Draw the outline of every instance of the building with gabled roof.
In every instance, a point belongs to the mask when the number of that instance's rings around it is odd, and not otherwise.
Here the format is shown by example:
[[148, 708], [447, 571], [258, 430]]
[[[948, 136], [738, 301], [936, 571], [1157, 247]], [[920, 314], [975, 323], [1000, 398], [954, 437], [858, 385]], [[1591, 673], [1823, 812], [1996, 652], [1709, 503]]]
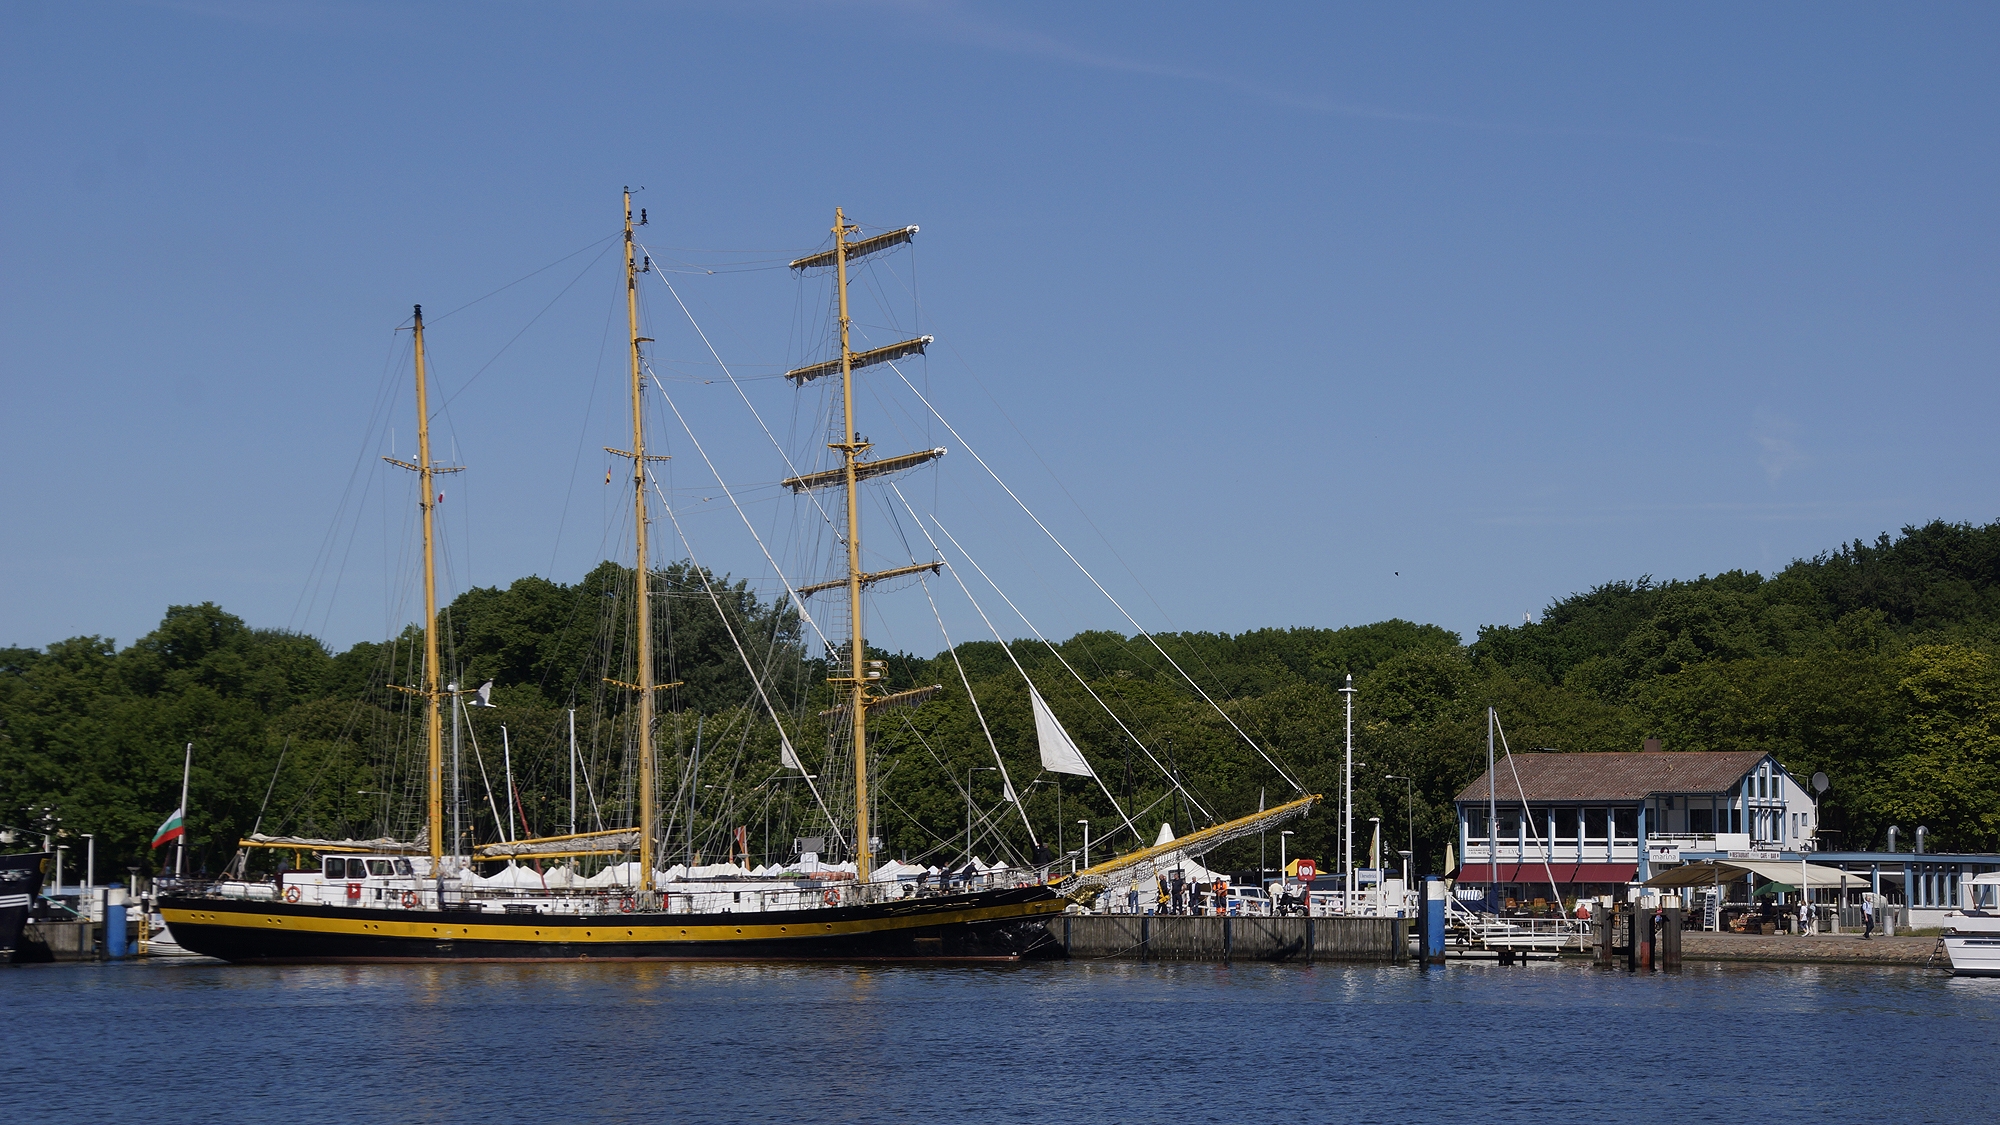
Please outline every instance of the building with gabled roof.
[[1666, 752], [1653, 740], [1640, 752], [1534, 752], [1506, 756], [1457, 795], [1457, 881], [1461, 897], [1485, 902], [1487, 886], [1511, 901], [1596, 895], [1647, 877], [1654, 863], [1679, 863], [1681, 851], [1714, 853], [1755, 849], [1809, 850], [1818, 824], [1816, 801], [1773, 756], [1760, 752]]

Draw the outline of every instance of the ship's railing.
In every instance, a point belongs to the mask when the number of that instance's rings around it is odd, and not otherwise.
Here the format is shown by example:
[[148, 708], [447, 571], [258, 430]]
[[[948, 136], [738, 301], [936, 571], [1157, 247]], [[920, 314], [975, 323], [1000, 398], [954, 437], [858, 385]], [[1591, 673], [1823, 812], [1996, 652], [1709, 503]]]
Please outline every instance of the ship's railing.
[[858, 885], [851, 875], [812, 876], [787, 879], [726, 878], [665, 883], [651, 893], [623, 887], [567, 888], [528, 888], [460, 887], [447, 878], [441, 900], [434, 880], [403, 876], [327, 882], [310, 875], [278, 883], [224, 880], [196, 891], [227, 899], [338, 907], [597, 916], [665, 910], [670, 913], [755, 913], [840, 907], [1039, 884], [1037, 872], [1008, 869], [979, 873], [970, 877], [887, 880]]

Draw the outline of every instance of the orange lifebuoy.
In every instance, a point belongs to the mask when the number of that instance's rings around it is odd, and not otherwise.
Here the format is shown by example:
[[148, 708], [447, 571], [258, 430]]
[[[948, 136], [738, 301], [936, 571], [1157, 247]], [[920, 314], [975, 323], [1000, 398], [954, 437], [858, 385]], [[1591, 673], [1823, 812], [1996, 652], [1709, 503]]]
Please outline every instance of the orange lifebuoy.
[[402, 900], [402, 903], [405, 908], [413, 908], [417, 905], [418, 897], [414, 890], [405, 890]]
[[621, 912], [628, 913], [634, 912], [636, 908], [636, 903], [634, 899], [628, 896], [621, 899], [620, 908]]
[[830, 906], [839, 905], [840, 897], [839, 891], [835, 888], [827, 888], [823, 893], [823, 903]]
[[301, 898], [301, 890], [297, 885], [287, 888], [284, 895], [285, 901], [296, 904]]

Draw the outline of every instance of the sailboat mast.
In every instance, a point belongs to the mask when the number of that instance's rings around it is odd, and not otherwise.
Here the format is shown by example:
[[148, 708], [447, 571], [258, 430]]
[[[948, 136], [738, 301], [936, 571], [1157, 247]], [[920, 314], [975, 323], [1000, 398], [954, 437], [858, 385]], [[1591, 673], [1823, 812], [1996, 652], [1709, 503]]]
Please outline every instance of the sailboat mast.
[[421, 305], [417, 305], [413, 315], [413, 338], [417, 421], [425, 612], [425, 654], [423, 694], [425, 699], [428, 760], [426, 781], [428, 801], [428, 845], [432, 876], [440, 874], [443, 853], [442, 728], [440, 717], [440, 666], [436, 628], [438, 616], [434, 564], [434, 511], [436, 496], [429, 441], [427, 387]]
[[639, 335], [636, 302], [637, 267], [630, 190], [624, 192], [624, 234], [627, 293], [633, 441], [631, 452], [635, 506], [635, 600], [636, 608], [639, 776], [639, 836], [640, 890], [652, 891], [657, 804], [653, 734], [654, 714], [654, 691], [645, 480], [646, 455], [642, 399], [643, 378], [641, 344], [649, 340]]
[[854, 404], [847, 278], [847, 235], [852, 229], [844, 222], [844, 212], [837, 206], [834, 228], [844, 420], [844, 442], [834, 447], [844, 454], [844, 479], [847, 513], [847, 581], [852, 629], [849, 695], [855, 768], [855, 843], [858, 881], [864, 885], [870, 881], [872, 868], [868, 795], [866, 725], [867, 708], [862, 604], [863, 572], [861, 568], [857, 460], [871, 446], [857, 439], [854, 421]]

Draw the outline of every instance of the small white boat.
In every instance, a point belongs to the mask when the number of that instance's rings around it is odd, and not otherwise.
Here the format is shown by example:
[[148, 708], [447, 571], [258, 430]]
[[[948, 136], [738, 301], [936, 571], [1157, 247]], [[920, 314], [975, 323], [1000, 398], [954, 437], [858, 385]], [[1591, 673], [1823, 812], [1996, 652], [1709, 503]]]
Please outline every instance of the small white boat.
[[1988, 872], [1976, 876], [1964, 884], [1965, 904], [1959, 909], [1946, 912], [1945, 919], [1946, 928], [1942, 940], [1952, 965], [1954, 976], [2000, 976], [2000, 872]]

